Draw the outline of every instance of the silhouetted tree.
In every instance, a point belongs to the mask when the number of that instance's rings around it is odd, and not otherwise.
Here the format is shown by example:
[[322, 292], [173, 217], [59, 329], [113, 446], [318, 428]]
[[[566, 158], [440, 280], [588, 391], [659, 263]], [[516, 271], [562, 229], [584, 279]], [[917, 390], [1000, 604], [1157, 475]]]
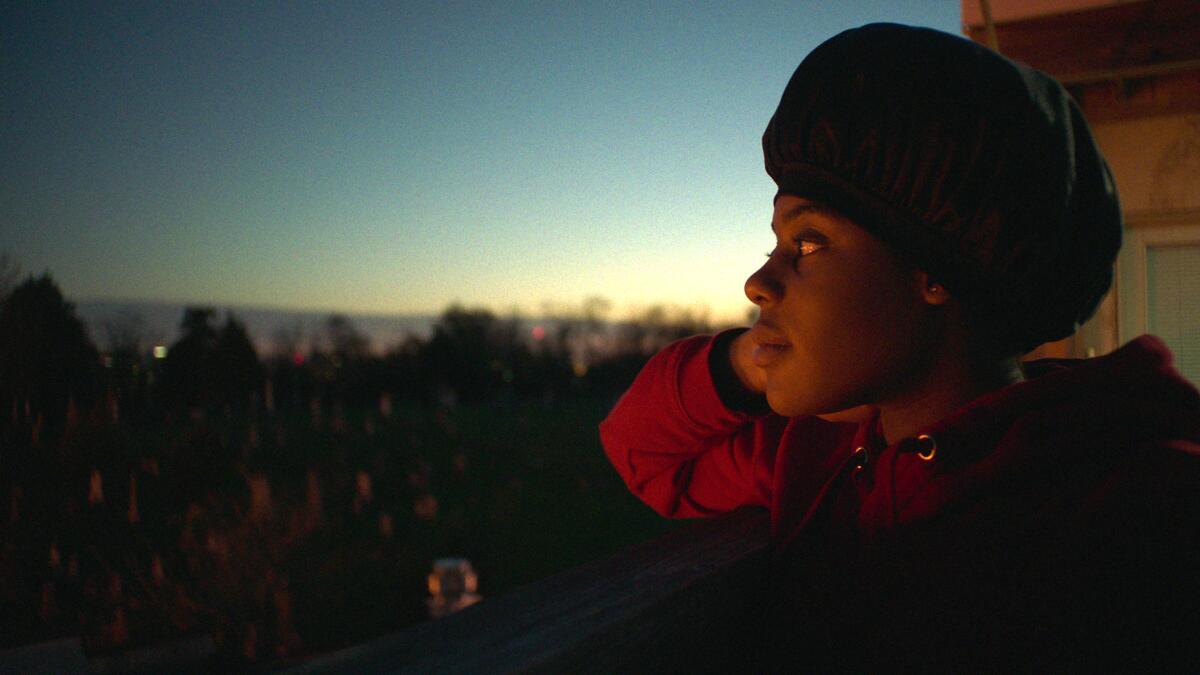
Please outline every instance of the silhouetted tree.
[[554, 326], [544, 341], [540, 351], [550, 353], [576, 371], [610, 356], [611, 349], [607, 328], [607, 317], [612, 308], [611, 302], [602, 296], [588, 296], [579, 306], [557, 307], [547, 307], [546, 316], [553, 320]]
[[242, 323], [237, 320], [231, 312], [227, 312], [225, 323], [217, 334], [212, 355], [212, 366], [215, 370], [214, 387], [217, 400], [238, 412], [247, 411], [252, 401], [260, 395], [263, 381], [263, 370], [253, 345]]
[[101, 330], [105, 337], [105, 378], [109, 395], [116, 397], [118, 417], [128, 414], [138, 416], [144, 409], [147, 401], [153, 362], [148, 356], [149, 343], [143, 318], [138, 314], [123, 312], [101, 323]]
[[416, 336], [409, 335], [389, 349], [383, 360], [385, 384], [381, 389], [399, 398], [418, 401], [427, 400], [432, 386], [432, 371], [424, 362], [427, 342]]
[[467, 309], [454, 304], [445, 311], [434, 328], [433, 335], [424, 352], [424, 362], [430, 369], [436, 385], [450, 388], [457, 397], [466, 400], [479, 400], [488, 398], [500, 388], [513, 383], [528, 354], [528, 349], [518, 338], [516, 322], [500, 322], [490, 311], [482, 309]]
[[662, 305], [653, 305], [645, 310], [637, 317], [620, 326], [618, 352], [638, 354], [646, 356], [652, 355], [673, 341], [691, 335], [708, 332], [711, 327], [706, 310], [694, 310], [689, 308], [669, 307]]
[[163, 397], [172, 405], [204, 407], [214, 402], [216, 398], [216, 385], [212, 359], [218, 336], [212, 324], [215, 309], [206, 307], [187, 307], [184, 312], [180, 327], [182, 335], [174, 344], [170, 345], [163, 366]]
[[615, 326], [615, 334], [609, 334], [610, 327], [599, 328], [605, 332], [605, 339], [596, 341], [597, 346], [602, 344], [604, 348], [591, 351], [592, 362], [588, 370], [588, 382], [595, 390], [620, 392], [629, 386], [648, 358], [672, 341], [691, 335], [709, 332], [713, 329], [708, 317], [707, 310], [655, 305], [646, 309], [632, 319]]
[[228, 406], [231, 411], [241, 413], [247, 410], [252, 397], [260, 393], [263, 380], [263, 372], [253, 345], [243, 324], [227, 311], [225, 324], [218, 329], [212, 325], [215, 309], [190, 307], [185, 310], [181, 325], [182, 337], [169, 348], [163, 369], [165, 392], [169, 401], [177, 405], [201, 407]]
[[310, 370], [305, 366], [311, 355], [303, 322], [298, 319], [287, 325], [278, 327], [272, 335], [272, 352], [267, 361], [267, 368], [273, 389], [273, 399], [275, 407], [295, 410], [300, 408], [311, 398], [315, 386]]
[[15, 287], [20, 276], [20, 268], [15, 259], [7, 253], [0, 253], [0, 302], [2, 302]]
[[94, 402], [98, 393], [99, 357], [82, 321], [76, 316], [73, 305], [67, 302], [47, 272], [39, 278], [30, 277], [11, 292], [0, 307], [0, 400], [4, 406], [1, 419], [36, 424], [39, 417], [53, 429], [65, 420], [70, 400], [82, 411]]
[[373, 365], [367, 337], [359, 331], [345, 315], [334, 314], [329, 316], [323, 327], [319, 349], [314, 350], [311, 356], [310, 365], [322, 385], [323, 398], [341, 405], [359, 406], [366, 405], [371, 395], [370, 390], [379, 388], [371, 385]]
[[332, 314], [325, 323], [325, 336], [328, 352], [342, 365], [366, 358], [370, 354], [369, 347], [369, 341], [365, 335], [360, 332], [346, 316], [339, 314]]
[[104, 338], [104, 346], [107, 353], [127, 352], [140, 354], [146, 346], [146, 330], [144, 318], [139, 314], [123, 311], [100, 323], [100, 328]]
[[272, 334], [271, 342], [272, 346], [271, 360], [278, 358], [284, 358], [299, 365], [306, 357], [305, 352], [306, 348], [305, 329], [303, 320], [297, 319], [289, 324], [278, 326]]

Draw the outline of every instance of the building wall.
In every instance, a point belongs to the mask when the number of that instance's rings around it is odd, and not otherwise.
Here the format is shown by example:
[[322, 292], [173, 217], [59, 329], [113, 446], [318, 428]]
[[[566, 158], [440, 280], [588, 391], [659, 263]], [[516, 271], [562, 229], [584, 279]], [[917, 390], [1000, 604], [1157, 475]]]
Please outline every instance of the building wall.
[[1181, 242], [1200, 240], [1200, 113], [1200, 112], [1110, 121], [1091, 125], [1098, 145], [1111, 167], [1126, 222], [1126, 241], [1118, 261], [1114, 286], [1090, 321], [1073, 337], [1040, 347], [1029, 358], [1064, 357], [1080, 358], [1107, 353], [1147, 330], [1142, 314], [1145, 310], [1145, 258], [1135, 249], [1150, 240], [1163, 239], [1164, 235]]
[[1097, 141], [1112, 169], [1121, 199], [1126, 222], [1125, 241], [1118, 262], [1116, 283], [1096, 314], [1069, 345], [1070, 355], [1079, 357], [1106, 353], [1148, 330], [1143, 316], [1146, 292], [1144, 247], [1150, 242], [1168, 240], [1187, 243], [1200, 242], [1200, 115], [1200, 111], [1191, 114], [1167, 115], [1093, 124]]
[[[1032, 18], [1046, 15], [1080, 11], [1115, 5], [1128, 4], [1138, 0], [990, 0], [992, 19], [996, 22], [1007, 22]], [[981, 26], [984, 22], [980, 0], [960, 0], [962, 22], [967, 26]]]
[[1122, 201], [1122, 208], [1128, 219], [1137, 222], [1139, 214], [1144, 216], [1166, 211], [1200, 210], [1200, 110], [1193, 114], [1164, 116], [1094, 124], [1093, 128], [1098, 144], [1110, 164]]

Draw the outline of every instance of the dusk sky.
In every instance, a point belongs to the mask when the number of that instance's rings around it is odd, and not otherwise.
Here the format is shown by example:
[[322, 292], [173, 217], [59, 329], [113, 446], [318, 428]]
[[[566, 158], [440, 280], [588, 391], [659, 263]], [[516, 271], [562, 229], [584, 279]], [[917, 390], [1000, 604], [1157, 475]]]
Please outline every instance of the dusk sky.
[[769, 224], [774, 187], [762, 168], [760, 136], [794, 67], [817, 43], [845, 28], [883, 19], [960, 33], [959, 0], [800, 2], [524, 2], [520, 3], [4, 2], [0, 7], [0, 247], [28, 273], [50, 272], [70, 299], [152, 300], [385, 314], [439, 311], [452, 302], [537, 314], [545, 302], [576, 304], [590, 294], [610, 299], [616, 316], [656, 303], [710, 307], [716, 318], [744, 316], [743, 281], [773, 244]]

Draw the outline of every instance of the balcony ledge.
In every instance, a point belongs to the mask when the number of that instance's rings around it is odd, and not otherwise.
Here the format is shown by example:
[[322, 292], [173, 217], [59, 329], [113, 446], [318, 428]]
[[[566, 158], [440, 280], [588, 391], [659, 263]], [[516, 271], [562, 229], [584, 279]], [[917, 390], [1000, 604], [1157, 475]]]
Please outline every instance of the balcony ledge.
[[717, 518], [695, 522], [602, 560], [589, 563], [485, 601], [450, 616], [311, 660], [286, 672], [294, 673], [585, 672], [657, 672], [691, 670], [720, 655], [721, 647], [708, 638], [745, 616], [757, 592], [755, 582], [763, 577], [767, 562], [768, 516], [764, 510], [744, 509]]

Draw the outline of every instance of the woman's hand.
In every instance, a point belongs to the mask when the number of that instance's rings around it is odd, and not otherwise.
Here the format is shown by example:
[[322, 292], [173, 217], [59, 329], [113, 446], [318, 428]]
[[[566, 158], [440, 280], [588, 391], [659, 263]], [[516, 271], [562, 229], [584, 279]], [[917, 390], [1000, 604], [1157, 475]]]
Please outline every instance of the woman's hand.
[[754, 364], [752, 357], [755, 344], [751, 336], [752, 331], [746, 331], [736, 337], [730, 345], [730, 357], [733, 369], [744, 387], [756, 393], [765, 393], [766, 385], [766, 373], [764, 369]]

